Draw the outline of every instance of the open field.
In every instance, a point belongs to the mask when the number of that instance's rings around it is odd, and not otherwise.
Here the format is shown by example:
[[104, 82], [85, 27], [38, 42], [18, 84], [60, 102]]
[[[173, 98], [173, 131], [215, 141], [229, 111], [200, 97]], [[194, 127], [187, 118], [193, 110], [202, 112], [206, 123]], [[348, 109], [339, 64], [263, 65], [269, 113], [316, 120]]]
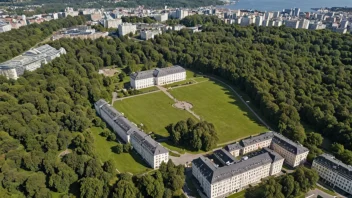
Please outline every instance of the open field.
[[129, 172], [135, 174], [137, 174], [145, 172], [152, 169], [147, 166], [146, 162], [142, 160], [142, 159], [135, 151], [131, 151], [131, 153], [125, 153], [117, 154], [112, 151], [112, 147], [116, 146], [118, 142], [107, 141], [105, 137], [100, 136], [99, 133], [103, 130], [95, 127], [90, 129], [93, 134], [95, 139], [94, 143], [96, 152], [99, 158], [103, 162], [108, 161], [106, 160], [112, 159], [115, 163], [115, 165], [119, 172]]
[[170, 93], [179, 100], [186, 101], [193, 104], [193, 111], [203, 119], [214, 124], [219, 138], [219, 143], [222, 143], [263, 132], [267, 130], [255, 117], [239, 99], [229, 90], [223, 86], [223, 85], [213, 81], [209, 81], [189, 86], [170, 90]]
[[176, 109], [172, 107], [173, 101], [167, 96], [161, 92], [151, 94], [139, 96], [132, 98], [125, 99], [114, 103], [114, 107], [121, 112], [123, 112], [128, 119], [133, 122], [137, 124], [143, 123], [147, 128], [148, 131], [152, 131], [159, 135], [166, 137], [170, 135], [165, 128], [171, 123], [175, 123], [183, 119], [186, 119], [193, 116], [184, 110]]

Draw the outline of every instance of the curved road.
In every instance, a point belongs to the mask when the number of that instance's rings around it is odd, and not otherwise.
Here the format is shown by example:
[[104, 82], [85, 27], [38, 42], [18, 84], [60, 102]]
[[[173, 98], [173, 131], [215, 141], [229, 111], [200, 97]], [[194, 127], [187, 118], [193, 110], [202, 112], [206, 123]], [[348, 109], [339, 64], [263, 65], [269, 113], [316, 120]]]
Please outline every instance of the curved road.
[[232, 86], [212, 76], [206, 76], [209, 78], [217, 81], [225, 85], [236, 94], [236, 95], [247, 107], [257, 118], [258, 120], [270, 130], [272, 130], [270, 126], [263, 120], [261, 118], [247, 103], [236, 90], [231, 87]]

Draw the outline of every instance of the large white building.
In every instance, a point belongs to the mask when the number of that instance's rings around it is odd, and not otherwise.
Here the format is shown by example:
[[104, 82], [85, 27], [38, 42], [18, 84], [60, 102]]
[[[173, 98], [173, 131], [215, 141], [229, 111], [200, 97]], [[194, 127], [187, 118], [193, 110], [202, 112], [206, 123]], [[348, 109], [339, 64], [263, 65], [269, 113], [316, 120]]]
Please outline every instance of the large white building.
[[173, 67], [159, 68], [152, 70], [144, 71], [133, 73], [130, 76], [130, 82], [131, 86], [135, 89], [140, 89], [149, 87], [157, 85], [164, 85], [184, 80], [186, 79], [186, 71], [183, 67], [179, 66], [171, 66]]
[[25, 70], [32, 71], [36, 70], [36, 69], [41, 67], [42, 64], [46, 64], [62, 54], [66, 54], [66, 51], [63, 47], [58, 50], [48, 45], [44, 45], [37, 48], [34, 48], [26, 52], [25, 53], [10, 60], [2, 63], [0, 63], [0, 75], [3, 75], [11, 79], [16, 79], [23, 74]]
[[[224, 197], [242, 190], [249, 185], [258, 182], [262, 179], [269, 176], [275, 175], [281, 172], [282, 167], [284, 160], [279, 154], [265, 147], [264, 149], [248, 157], [237, 160], [229, 153], [223, 149], [214, 152], [215, 160], [211, 160], [202, 156], [192, 161], [192, 174], [199, 182], [205, 194], [210, 198]], [[217, 160], [219, 163], [215, 164]]]
[[143, 30], [139, 33], [141, 33], [141, 39], [144, 40], [154, 39], [155, 36], [158, 35], [162, 34], [162, 31], [158, 30]]
[[299, 166], [301, 164], [305, 162], [309, 152], [309, 150], [301, 145], [289, 139], [278, 133], [274, 132], [268, 132], [242, 140], [238, 143], [228, 145], [226, 148], [230, 153], [236, 157], [240, 155], [244, 155], [262, 148], [270, 148], [285, 158], [285, 163], [293, 167]]
[[350, 194], [352, 194], [352, 166], [347, 165], [338, 160], [333, 156], [327, 154], [323, 154], [314, 159], [312, 166], [313, 169], [317, 170], [318, 173], [321, 179], [326, 183], [334, 187], [337, 187], [342, 190]]
[[123, 23], [118, 25], [119, 36], [124, 36], [130, 33], [131, 33], [135, 34], [137, 29], [136, 25], [129, 23]]
[[131, 143], [132, 146], [150, 166], [154, 169], [159, 168], [162, 162], [167, 162], [169, 157], [169, 153], [167, 149], [166, 149], [148, 135], [141, 131], [132, 123], [130, 121], [114, 108], [109, 105], [105, 100], [101, 99], [94, 104], [94, 105], [98, 115], [104, 120], [123, 141], [127, 143]]
[[104, 27], [107, 28], [118, 28], [118, 25], [122, 24], [122, 19], [106, 19], [102, 22], [104, 22]]

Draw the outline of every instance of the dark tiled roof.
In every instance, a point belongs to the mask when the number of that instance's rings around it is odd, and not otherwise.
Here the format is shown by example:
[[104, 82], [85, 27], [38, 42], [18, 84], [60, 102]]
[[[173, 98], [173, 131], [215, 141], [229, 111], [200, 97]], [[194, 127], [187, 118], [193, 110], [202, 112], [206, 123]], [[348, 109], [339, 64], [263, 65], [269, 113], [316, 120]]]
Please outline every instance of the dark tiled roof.
[[177, 65], [175, 66], [163, 68], [158, 68], [154, 70], [154, 76], [156, 77], [160, 77], [169, 75], [178, 73], [185, 72], [185, 69], [182, 67]]
[[296, 155], [299, 154], [301, 154], [309, 151], [308, 149], [301, 145], [293, 141], [278, 133], [274, 132], [273, 131], [274, 136], [272, 140], [274, 142], [282, 147], [286, 150]]
[[96, 106], [100, 108], [104, 105], [109, 104], [103, 99], [98, 100], [95, 104]]
[[142, 71], [134, 73], [133, 73], [130, 75], [132, 79], [138, 80], [143, 79], [152, 78], [154, 77], [153, 72], [154, 74], [154, 70], [149, 70], [147, 71]]
[[319, 164], [337, 173], [347, 179], [352, 180], [352, 166], [347, 165], [340, 161], [335, 158], [334, 156], [326, 154], [323, 154], [314, 159], [314, 162]]
[[268, 133], [264, 133], [257, 136], [252, 136], [249, 138], [242, 140], [241, 141], [241, 145], [244, 147], [251, 145], [267, 140], [272, 139], [274, 135], [273, 136], [273, 132], [266, 132]]
[[236, 142], [238, 143], [231, 144], [226, 146], [225, 149], [230, 152], [235, 150], [239, 150], [243, 148], [240, 144], [241, 143]]
[[208, 159], [203, 157], [203, 156], [195, 160], [193, 160], [193, 164], [200, 169], [200, 171], [205, 178], [212, 184], [234, 176], [248, 171], [256, 168], [273, 162], [272, 158], [269, 153], [266, 152], [259, 155], [253, 157], [246, 160], [242, 160], [238, 162], [228, 166], [219, 167], [215, 166], [213, 162], [212, 162]]
[[232, 163], [239, 161], [237, 160], [227, 151], [223, 149], [220, 149], [215, 151], [214, 150], [213, 155], [220, 160], [223, 164], [224, 165], [225, 165], [234, 164]]
[[130, 77], [135, 80], [148, 79], [146, 78], [160, 77], [177, 73], [183, 72], [187, 71], [182, 67], [177, 65], [173, 66], [164, 68], [159, 68], [152, 70], [143, 71], [137, 72], [131, 74]]
[[132, 138], [140, 144], [141, 144], [141, 146], [155, 156], [161, 154], [169, 152], [162, 146], [148, 135], [141, 131], [137, 130], [136, 130], [132, 132], [131, 138]]
[[281, 155], [274, 151], [268, 148], [263, 148], [263, 151], [268, 153], [272, 159], [273, 161], [274, 162], [284, 159]]
[[114, 108], [109, 105], [105, 105], [101, 107], [101, 111], [103, 111], [113, 120], [120, 116], [122, 116], [122, 114], [120, 113]]

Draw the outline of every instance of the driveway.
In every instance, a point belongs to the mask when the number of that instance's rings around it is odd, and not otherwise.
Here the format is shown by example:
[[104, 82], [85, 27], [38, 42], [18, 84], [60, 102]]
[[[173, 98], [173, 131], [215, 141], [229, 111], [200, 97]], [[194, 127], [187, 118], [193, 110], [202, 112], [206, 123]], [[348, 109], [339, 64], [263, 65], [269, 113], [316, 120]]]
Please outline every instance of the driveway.
[[330, 195], [324, 192], [319, 189], [316, 188], [316, 189], [310, 191], [304, 196], [307, 198], [317, 198], [318, 196], [319, 195], [324, 198], [335, 198], [335, 196]]

